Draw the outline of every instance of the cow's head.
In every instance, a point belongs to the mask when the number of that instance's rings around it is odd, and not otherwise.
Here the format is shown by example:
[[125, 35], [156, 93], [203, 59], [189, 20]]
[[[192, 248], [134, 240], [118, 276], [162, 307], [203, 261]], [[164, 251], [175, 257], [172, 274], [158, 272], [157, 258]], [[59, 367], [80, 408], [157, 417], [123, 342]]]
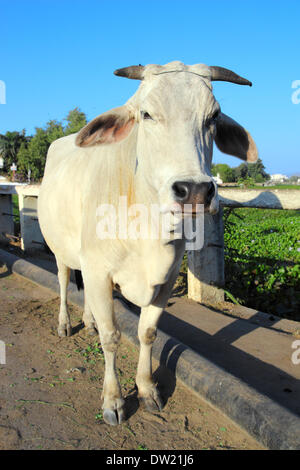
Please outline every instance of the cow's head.
[[197, 204], [204, 204], [205, 210], [214, 213], [218, 210], [217, 188], [210, 171], [214, 140], [220, 151], [254, 163], [257, 159], [257, 151], [255, 143], [249, 133], [235, 121], [221, 112], [220, 106], [212, 92], [212, 81], [226, 81], [243, 85], [252, 85], [249, 81], [224, 68], [197, 64], [189, 67], [178, 61], [163, 65], [132, 66], [114, 71], [116, 75], [141, 80], [141, 85], [133, 97], [123, 106], [107, 112], [97, 117], [81, 130], [77, 136], [76, 144], [83, 147], [119, 142], [127, 137], [135, 127], [137, 134], [137, 170], [158, 193], [161, 206], [165, 211], [174, 211], [185, 204], [192, 204], [193, 211]]

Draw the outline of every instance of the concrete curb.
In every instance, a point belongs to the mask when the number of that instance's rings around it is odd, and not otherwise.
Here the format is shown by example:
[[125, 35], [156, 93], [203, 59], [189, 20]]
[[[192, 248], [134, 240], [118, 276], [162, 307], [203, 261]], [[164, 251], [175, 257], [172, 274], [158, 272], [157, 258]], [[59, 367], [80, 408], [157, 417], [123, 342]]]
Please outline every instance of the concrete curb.
[[[153, 356], [163, 365], [172, 371], [176, 377], [195, 392], [213, 404], [237, 423], [266, 447], [270, 449], [291, 450], [300, 449], [300, 421], [299, 417], [260, 393], [232, 375], [203, 357], [175, 339], [158, 330], [158, 335], [153, 347]], [[0, 249], [0, 260], [6, 264], [13, 272], [55, 292], [59, 294], [59, 287], [56, 275], [21, 258]], [[121, 331], [132, 342], [138, 346], [137, 330], [138, 324], [138, 316], [132, 312], [128, 308], [122, 301], [115, 299], [115, 307], [116, 315]], [[76, 286], [70, 282], [68, 297], [70, 301], [82, 307], [84, 298], [82, 291], [78, 292]]]

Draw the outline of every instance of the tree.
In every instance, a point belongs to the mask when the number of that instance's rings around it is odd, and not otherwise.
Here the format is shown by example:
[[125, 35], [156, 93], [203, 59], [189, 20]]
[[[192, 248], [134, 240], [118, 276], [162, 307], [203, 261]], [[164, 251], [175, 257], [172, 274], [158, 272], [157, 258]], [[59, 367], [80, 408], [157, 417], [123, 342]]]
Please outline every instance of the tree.
[[22, 143], [18, 153], [17, 168], [18, 166], [18, 173], [22, 174], [25, 178], [28, 172], [29, 168], [32, 169], [33, 167], [32, 161], [30, 156], [30, 152], [27, 145], [23, 143]]
[[4, 161], [4, 171], [9, 172], [11, 167], [12, 163], [17, 163], [17, 155], [20, 148], [23, 143], [26, 144], [31, 138], [25, 136], [25, 128], [21, 133], [16, 131], [12, 132], [8, 131], [4, 135], [0, 135], [0, 152], [2, 157]]
[[43, 177], [44, 170], [48, 149], [51, 143], [64, 135], [62, 124], [55, 120], [50, 120], [45, 128], [36, 128], [35, 134], [26, 147], [26, 145], [22, 145], [18, 153], [18, 170], [25, 178], [28, 173], [29, 168], [30, 169], [33, 180], [37, 180]]
[[18, 170], [23, 176], [27, 175], [29, 168], [31, 171], [31, 175], [34, 180], [37, 180], [42, 177], [46, 159], [47, 151], [50, 144], [48, 140], [47, 132], [41, 128], [36, 128], [36, 132], [34, 136], [29, 143], [28, 146], [22, 145], [19, 151], [18, 156]]
[[248, 175], [248, 166], [246, 163], [242, 163], [237, 167], [233, 168], [234, 173], [235, 177], [235, 181], [237, 181], [242, 178], [246, 178]]
[[256, 163], [243, 163], [233, 169], [235, 176], [235, 180], [237, 181], [241, 179], [250, 178], [251, 178], [256, 182], [262, 182], [269, 179], [271, 177], [265, 171], [265, 167], [261, 159], [259, 157]]
[[49, 145], [54, 141], [64, 136], [64, 130], [62, 124], [56, 120], [51, 120], [47, 123], [47, 127], [45, 129], [46, 135], [47, 133], [47, 138]]
[[30, 168], [31, 172], [31, 176], [33, 180], [39, 180], [43, 176], [48, 150], [51, 143], [56, 140], [62, 137], [79, 131], [87, 122], [86, 115], [76, 107], [68, 113], [67, 117], [63, 120], [67, 122], [65, 126], [60, 122], [56, 120], [50, 120], [44, 128], [38, 127], [35, 130], [35, 134], [30, 140], [24, 136], [25, 140], [20, 143], [14, 160], [18, 166], [18, 172], [24, 177], [26, 177]]
[[81, 110], [77, 107], [74, 108], [74, 109], [69, 112], [67, 117], [64, 119], [68, 122], [64, 129], [64, 134], [67, 135], [78, 132], [80, 129], [86, 125], [87, 121], [85, 113], [81, 112]]
[[248, 175], [256, 181], [254, 182], [262, 182], [265, 180], [269, 179], [270, 177], [265, 171], [265, 167], [261, 159], [259, 157], [256, 163], [249, 163], [248, 168]]
[[213, 176], [217, 176], [217, 174], [219, 174], [221, 179], [224, 181], [222, 182], [233, 182], [234, 180], [234, 174], [233, 170], [229, 165], [225, 164], [213, 164], [211, 169], [212, 173]]

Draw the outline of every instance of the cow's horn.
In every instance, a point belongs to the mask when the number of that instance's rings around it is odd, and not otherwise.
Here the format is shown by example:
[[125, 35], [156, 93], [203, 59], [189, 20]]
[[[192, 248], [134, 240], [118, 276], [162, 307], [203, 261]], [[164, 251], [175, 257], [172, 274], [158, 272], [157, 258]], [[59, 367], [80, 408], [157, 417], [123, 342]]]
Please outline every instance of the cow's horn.
[[133, 65], [135, 66], [131, 66], [115, 70], [114, 73], [115, 75], [132, 79], [142, 80], [143, 76], [144, 66], [140, 65]]
[[211, 76], [211, 81], [225, 81], [234, 83], [242, 85], [247, 85], [252, 86], [252, 83], [246, 79], [240, 76], [228, 69], [222, 67], [214, 66], [210, 66]]

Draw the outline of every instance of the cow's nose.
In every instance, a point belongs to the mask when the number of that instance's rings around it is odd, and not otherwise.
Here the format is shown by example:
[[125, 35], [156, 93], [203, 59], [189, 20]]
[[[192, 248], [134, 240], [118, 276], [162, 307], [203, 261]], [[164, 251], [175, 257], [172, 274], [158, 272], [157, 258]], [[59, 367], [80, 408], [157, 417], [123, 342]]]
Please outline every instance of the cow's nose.
[[186, 204], [190, 203], [195, 204], [203, 204], [208, 207], [215, 194], [215, 187], [212, 181], [206, 182], [198, 183], [182, 181], [182, 182], [179, 181], [174, 183], [172, 187], [175, 198], [178, 203], [182, 204]]
[[172, 187], [175, 197], [176, 201], [183, 204], [187, 202], [188, 202], [191, 193], [191, 189], [193, 185], [193, 183], [185, 182], [175, 182]]
[[196, 191], [199, 192], [199, 193], [203, 200], [203, 203], [206, 205], [210, 204], [210, 203], [212, 199], [215, 194], [215, 187], [213, 183], [211, 182], [204, 182], [196, 185], [197, 187]]

